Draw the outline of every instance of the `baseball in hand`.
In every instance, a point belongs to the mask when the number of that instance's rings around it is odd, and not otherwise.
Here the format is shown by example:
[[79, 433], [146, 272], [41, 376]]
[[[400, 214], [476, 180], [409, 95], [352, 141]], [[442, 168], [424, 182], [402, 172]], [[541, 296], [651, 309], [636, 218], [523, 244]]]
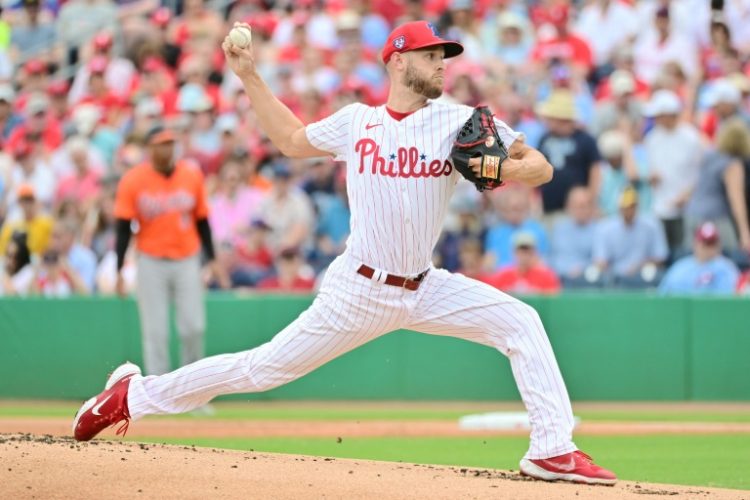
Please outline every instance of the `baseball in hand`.
[[250, 45], [252, 37], [250, 28], [246, 26], [236, 26], [231, 29], [229, 33], [229, 37], [232, 43], [236, 46], [240, 48], [246, 48]]

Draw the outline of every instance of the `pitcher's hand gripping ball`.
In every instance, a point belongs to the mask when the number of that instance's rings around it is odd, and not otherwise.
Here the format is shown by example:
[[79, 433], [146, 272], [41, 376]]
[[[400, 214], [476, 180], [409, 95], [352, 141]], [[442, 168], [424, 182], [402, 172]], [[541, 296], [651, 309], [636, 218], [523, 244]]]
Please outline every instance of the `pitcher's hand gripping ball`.
[[[461, 175], [475, 185], [478, 191], [492, 190], [502, 185], [501, 174], [502, 163], [508, 156], [508, 152], [497, 132], [492, 114], [487, 106], [480, 106], [475, 109], [472, 115], [460, 130], [452, 148], [451, 157], [455, 167]], [[469, 162], [474, 157], [480, 158], [479, 173], [475, 172]]]
[[229, 37], [232, 43], [239, 48], [245, 48], [249, 46], [252, 39], [251, 30], [249, 27], [242, 25], [237, 25], [231, 29], [229, 33]]

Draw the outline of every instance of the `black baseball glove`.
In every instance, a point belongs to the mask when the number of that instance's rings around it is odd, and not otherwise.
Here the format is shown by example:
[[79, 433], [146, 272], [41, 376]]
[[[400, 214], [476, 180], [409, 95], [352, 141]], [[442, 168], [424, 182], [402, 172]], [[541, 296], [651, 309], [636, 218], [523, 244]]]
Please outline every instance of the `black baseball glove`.
[[[492, 190], [503, 184], [501, 177], [501, 169], [502, 163], [508, 156], [508, 152], [497, 131], [492, 114], [487, 106], [480, 106], [475, 108], [474, 112], [461, 129], [454, 143], [451, 154], [454, 166], [464, 177], [475, 185], [478, 191]], [[469, 164], [469, 160], [475, 157], [481, 157], [481, 168], [479, 176], [474, 172]]]

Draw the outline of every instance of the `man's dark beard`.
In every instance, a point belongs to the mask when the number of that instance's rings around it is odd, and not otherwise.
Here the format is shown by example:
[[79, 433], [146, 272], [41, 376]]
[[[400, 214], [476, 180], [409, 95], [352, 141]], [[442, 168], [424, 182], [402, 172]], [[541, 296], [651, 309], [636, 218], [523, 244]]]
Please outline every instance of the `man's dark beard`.
[[442, 86], [420, 76], [414, 67], [410, 63], [407, 67], [404, 79], [405, 86], [416, 93], [430, 99], [435, 99], [441, 96], [443, 91]]

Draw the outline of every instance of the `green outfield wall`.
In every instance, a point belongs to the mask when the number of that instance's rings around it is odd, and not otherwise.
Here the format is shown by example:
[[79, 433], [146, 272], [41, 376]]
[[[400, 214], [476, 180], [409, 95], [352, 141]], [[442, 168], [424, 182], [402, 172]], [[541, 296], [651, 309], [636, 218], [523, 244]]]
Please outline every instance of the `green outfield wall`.
[[[538, 310], [547, 329], [573, 400], [750, 400], [750, 300], [737, 298], [665, 298], [637, 295], [614, 295], [604, 294], [525, 299]], [[108, 372], [123, 360], [141, 362], [139, 326], [135, 302], [112, 298], [40, 299], [0, 299], [0, 398], [85, 398], [100, 390]], [[351, 352], [293, 383], [263, 394], [232, 396], [241, 399], [326, 399], [519, 400], [507, 359], [493, 349], [450, 338], [396, 331]], [[312, 297], [233, 296], [219, 294], [207, 298], [208, 327], [206, 345], [208, 355], [249, 349], [268, 340], [312, 303]], [[173, 337], [173, 356], [177, 352]]]

